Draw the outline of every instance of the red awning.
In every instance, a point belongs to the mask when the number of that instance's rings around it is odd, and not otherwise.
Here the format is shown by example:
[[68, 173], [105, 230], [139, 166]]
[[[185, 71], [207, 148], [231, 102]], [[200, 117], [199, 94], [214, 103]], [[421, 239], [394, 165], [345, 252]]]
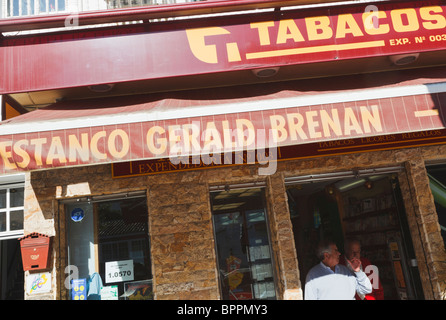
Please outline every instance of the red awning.
[[[167, 93], [59, 102], [51, 106], [0, 123], [0, 173], [21, 170], [31, 170], [171, 157], [181, 155], [197, 155], [245, 150], [251, 150], [268, 147], [299, 145], [327, 141], [348, 141], [348, 139], [384, 136], [400, 133], [441, 129], [445, 127], [446, 83], [433, 79], [419, 79], [398, 85], [394, 84], [373, 89], [327, 90], [323, 92], [296, 90], [297, 85], [305, 86], [302, 82], [281, 83]], [[321, 91], [324, 83], [334, 79], [318, 80]], [[314, 83], [308, 82], [308, 86], [314, 88]], [[388, 138], [386, 142], [391, 148], [391, 142]], [[350, 77], [351, 82], [358, 78]], [[357, 87], [364, 85], [358, 82]]]

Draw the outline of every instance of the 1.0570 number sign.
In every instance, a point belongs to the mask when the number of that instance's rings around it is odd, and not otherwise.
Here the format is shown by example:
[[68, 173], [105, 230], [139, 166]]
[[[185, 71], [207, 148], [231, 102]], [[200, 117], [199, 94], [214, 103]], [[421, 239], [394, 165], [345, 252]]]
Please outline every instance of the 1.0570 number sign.
[[133, 281], [134, 279], [133, 260], [124, 260], [120, 261], [113, 261], [105, 263], [105, 277], [106, 275], [105, 283], [111, 283], [127, 281]]
[[128, 277], [132, 275], [132, 272], [129, 270], [125, 271], [115, 271], [114, 273], [110, 273], [108, 274], [108, 278], [112, 279], [113, 278], [117, 278], [124, 277], [128, 276]]

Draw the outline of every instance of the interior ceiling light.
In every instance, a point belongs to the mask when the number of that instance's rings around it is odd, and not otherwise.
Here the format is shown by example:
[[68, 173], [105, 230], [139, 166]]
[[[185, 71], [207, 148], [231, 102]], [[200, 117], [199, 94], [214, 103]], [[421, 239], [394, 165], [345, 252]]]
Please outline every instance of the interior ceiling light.
[[369, 190], [373, 188], [373, 182], [368, 180], [367, 180], [364, 185], [365, 188]]
[[419, 53], [412, 53], [410, 54], [406, 54], [394, 55], [389, 57], [390, 60], [393, 64], [398, 66], [411, 64], [417, 60], [419, 56]]
[[255, 77], [256, 76], [260, 78], [264, 78], [271, 77], [277, 74], [279, 70], [279, 67], [269, 67], [271, 68], [267, 68], [255, 69], [251, 71], [254, 73]]
[[88, 86], [89, 90], [94, 91], [92, 92], [102, 93], [110, 91], [114, 86], [114, 84], [97, 84], [99, 85], [94, 85]]

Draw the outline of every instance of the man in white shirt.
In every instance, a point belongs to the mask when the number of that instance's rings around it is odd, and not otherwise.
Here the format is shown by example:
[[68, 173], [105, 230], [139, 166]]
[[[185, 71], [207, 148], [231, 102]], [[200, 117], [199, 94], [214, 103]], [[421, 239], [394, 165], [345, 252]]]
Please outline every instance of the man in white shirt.
[[355, 258], [348, 262], [354, 272], [350, 271], [346, 266], [339, 264], [340, 253], [335, 243], [331, 241], [322, 241], [318, 247], [318, 254], [321, 262], [312, 268], [307, 274], [304, 295], [304, 300], [354, 300], [355, 293], [366, 294], [372, 292], [372, 286], [369, 279], [361, 269], [361, 263], [359, 259]]

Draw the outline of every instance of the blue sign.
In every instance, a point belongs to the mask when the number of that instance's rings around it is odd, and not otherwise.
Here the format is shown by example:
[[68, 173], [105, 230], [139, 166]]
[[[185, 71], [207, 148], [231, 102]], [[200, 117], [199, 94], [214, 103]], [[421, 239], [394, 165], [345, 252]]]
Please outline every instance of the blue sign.
[[86, 279], [73, 279], [72, 282], [72, 287], [71, 291], [72, 295], [72, 300], [87, 300], [87, 283]]
[[71, 211], [71, 218], [74, 222], [78, 222], [82, 220], [83, 219], [85, 215], [84, 211], [80, 208], [76, 208]]

